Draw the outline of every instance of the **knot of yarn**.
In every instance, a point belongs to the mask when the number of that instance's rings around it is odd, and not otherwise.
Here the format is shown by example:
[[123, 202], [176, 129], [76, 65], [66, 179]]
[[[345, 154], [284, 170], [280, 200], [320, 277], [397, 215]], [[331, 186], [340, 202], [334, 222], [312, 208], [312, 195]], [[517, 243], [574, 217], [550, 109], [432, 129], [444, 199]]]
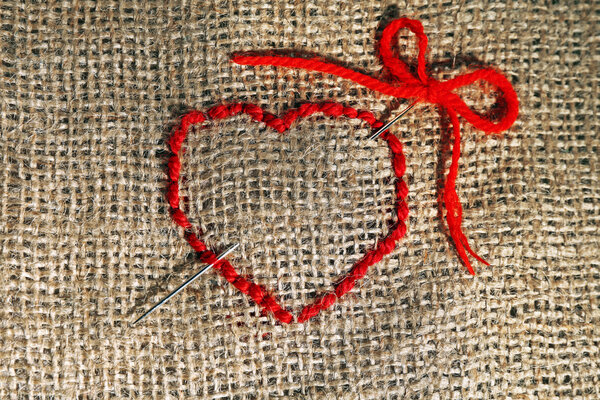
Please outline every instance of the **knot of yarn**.
[[[427, 74], [426, 56], [428, 40], [420, 21], [406, 18], [392, 20], [384, 29], [379, 44], [379, 51], [383, 65], [395, 79], [391, 83], [316, 57], [310, 58], [297, 57], [280, 54], [247, 53], [234, 55], [231, 60], [236, 64], [257, 66], [265, 65], [301, 69], [329, 74], [353, 81], [358, 84], [386, 95], [404, 99], [414, 99], [420, 102], [438, 105], [441, 112], [447, 112], [453, 129], [452, 161], [445, 181], [443, 198], [447, 213], [446, 218], [451, 236], [461, 259], [471, 274], [475, 274], [468, 258], [467, 252], [483, 263], [488, 264], [471, 249], [461, 228], [462, 216], [462, 208], [455, 188], [460, 154], [460, 126], [458, 115], [478, 129], [488, 134], [501, 132], [511, 127], [517, 118], [519, 105], [518, 99], [513, 87], [504, 75], [492, 68], [480, 68], [445, 81], [438, 81]], [[498, 104], [502, 105], [503, 115], [491, 114], [483, 115], [470, 108], [455, 91], [459, 88], [473, 84], [477, 82], [486, 82], [495, 87], [499, 93]], [[416, 36], [418, 51], [415, 73], [401, 58], [394, 54], [393, 45], [397, 39], [397, 32], [406, 27]]]
[[426, 89], [424, 94], [422, 98], [425, 102], [436, 104], [442, 104], [443, 100], [447, 95], [440, 87], [438, 82], [432, 79], [424, 85], [425, 89]]

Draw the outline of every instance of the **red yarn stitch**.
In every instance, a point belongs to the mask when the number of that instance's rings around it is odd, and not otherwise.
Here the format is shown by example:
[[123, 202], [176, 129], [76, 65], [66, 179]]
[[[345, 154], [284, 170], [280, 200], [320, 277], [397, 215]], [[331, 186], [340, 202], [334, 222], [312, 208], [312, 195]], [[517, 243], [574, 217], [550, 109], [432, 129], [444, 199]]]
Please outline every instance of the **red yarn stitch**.
[[[296, 109], [290, 110], [280, 118], [264, 111], [258, 106], [248, 104], [236, 103], [213, 107], [205, 114], [198, 111], [193, 111], [183, 116], [179, 126], [174, 130], [169, 142], [170, 147], [173, 154], [168, 163], [168, 174], [170, 181], [167, 194], [173, 220], [185, 229], [185, 239], [200, 255], [201, 261], [208, 263], [215, 262], [217, 257], [194, 232], [194, 228], [180, 208], [179, 181], [181, 174], [181, 166], [180, 153], [183, 142], [191, 125], [201, 123], [209, 119], [217, 120], [243, 113], [248, 115], [256, 121], [260, 121], [280, 132], [285, 132], [298, 118], [304, 118], [316, 113], [321, 113], [327, 116], [340, 117], [363, 120], [375, 129], [384, 125], [369, 112], [357, 110], [337, 103], [305, 104]], [[370, 266], [378, 262], [395, 248], [395, 242], [406, 234], [406, 220], [408, 216], [408, 208], [405, 201], [408, 193], [408, 187], [402, 178], [405, 172], [405, 160], [400, 141], [393, 135], [386, 132], [380, 137], [388, 143], [392, 156], [392, 166], [396, 179], [396, 211], [398, 220], [390, 233], [352, 267], [349, 273], [336, 285], [335, 289], [321, 296], [311, 304], [303, 308], [298, 318], [298, 322], [303, 322], [329, 307], [338, 299], [353, 288], [357, 280], [362, 279]], [[292, 314], [281, 307], [273, 296], [260, 286], [239, 275], [233, 266], [226, 260], [221, 260], [213, 267], [228, 281], [262, 307], [267, 312], [271, 312], [276, 319], [284, 323], [290, 323], [293, 319]]]
[[[451, 235], [459, 255], [471, 274], [475, 274], [468, 258], [467, 252], [483, 263], [489, 265], [471, 249], [461, 228], [462, 216], [462, 208], [455, 187], [460, 155], [460, 127], [457, 115], [461, 115], [466, 120], [486, 133], [497, 133], [510, 128], [517, 118], [519, 102], [516, 94], [511, 84], [504, 75], [491, 68], [479, 69], [443, 82], [437, 80], [427, 75], [425, 56], [428, 41], [420, 21], [401, 18], [391, 22], [383, 31], [379, 49], [383, 64], [400, 83], [389, 83], [341, 66], [315, 58], [308, 59], [281, 55], [264, 56], [255, 54], [236, 55], [231, 60], [238, 64], [255, 66], [266, 65], [308, 70], [329, 74], [353, 81], [372, 90], [388, 95], [400, 98], [415, 98], [420, 101], [439, 105], [442, 110], [446, 110], [453, 125], [454, 141], [451, 164], [444, 188], [444, 200], [447, 211], [446, 218]], [[503, 100], [506, 107], [505, 114], [499, 121], [493, 122], [470, 109], [461, 98], [451, 91], [478, 81], [485, 81], [497, 87], [503, 95]], [[403, 28], [407, 28], [415, 34], [418, 40], [417, 75], [413, 74], [405, 63], [393, 54], [392, 43], [398, 31]]]

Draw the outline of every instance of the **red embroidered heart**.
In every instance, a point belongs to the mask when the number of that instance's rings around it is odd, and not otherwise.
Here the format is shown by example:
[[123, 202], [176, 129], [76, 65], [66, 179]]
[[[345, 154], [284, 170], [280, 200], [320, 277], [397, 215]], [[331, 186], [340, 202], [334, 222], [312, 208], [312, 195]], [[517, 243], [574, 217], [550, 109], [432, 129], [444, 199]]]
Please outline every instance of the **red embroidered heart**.
[[[285, 132], [297, 120], [317, 113], [336, 118], [342, 117], [366, 121], [373, 129], [384, 125], [369, 112], [361, 111], [335, 103], [306, 104], [296, 109], [290, 110], [281, 117], [273, 115], [254, 105], [237, 103], [213, 107], [206, 112], [192, 111], [183, 116], [181, 122], [174, 131], [169, 141], [173, 154], [168, 162], [168, 173], [170, 181], [167, 196], [171, 209], [171, 216], [176, 223], [184, 228], [184, 235], [189, 244], [200, 254], [202, 262], [211, 263], [216, 261], [216, 254], [206, 248], [206, 244], [199, 238], [184, 212], [180, 209], [179, 184], [181, 173], [180, 151], [190, 126], [209, 120], [218, 120], [241, 114], [246, 114], [256, 121], [259, 121], [281, 133]], [[367, 252], [331, 290], [321, 295], [311, 304], [304, 306], [296, 321], [303, 322], [315, 316], [321, 311], [331, 306], [342, 296], [353, 288], [356, 282], [364, 277], [369, 267], [378, 262], [395, 248], [396, 241], [403, 237], [406, 232], [405, 221], [408, 215], [408, 208], [405, 201], [409, 189], [402, 178], [405, 172], [405, 161], [400, 141], [393, 135], [386, 132], [381, 136], [387, 143], [392, 155], [392, 168], [397, 179], [395, 183], [397, 221], [385, 238], [381, 239], [373, 249]], [[276, 319], [284, 323], [291, 323], [294, 317], [278, 303], [274, 296], [270, 294], [262, 287], [242, 276], [238, 272], [227, 260], [221, 260], [213, 266], [226, 280], [261, 306], [268, 312], [272, 312]]]

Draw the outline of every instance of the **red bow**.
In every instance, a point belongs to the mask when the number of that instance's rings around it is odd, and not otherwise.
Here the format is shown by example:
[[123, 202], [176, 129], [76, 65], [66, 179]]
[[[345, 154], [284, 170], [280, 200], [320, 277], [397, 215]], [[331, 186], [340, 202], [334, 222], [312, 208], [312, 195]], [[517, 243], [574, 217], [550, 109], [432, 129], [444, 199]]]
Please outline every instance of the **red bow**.
[[[398, 82], [386, 82], [353, 70], [316, 58], [309, 59], [282, 55], [261, 55], [247, 54], [234, 56], [231, 61], [243, 65], [266, 65], [308, 70], [325, 73], [351, 80], [372, 90], [398, 98], [415, 98], [419, 101], [436, 104], [446, 111], [453, 126], [454, 139], [452, 153], [452, 162], [445, 182], [443, 198], [447, 212], [446, 217], [450, 233], [460, 257], [467, 267], [470, 273], [474, 274], [467, 252], [483, 263], [489, 265], [471, 249], [466, 238], [461, 229], [462, 209], [455, 187], [460, 155], [460, 125], [457, 115], [461, 115], [465, 120], [486, 133], [497, 133], [510, 128], [517, 118], [519, 105], [517, 96], [511, 84], [504, 75], [491, 68], [482, 68], [446, 81], [439, 81], [427, 75], [425, 56], [428, 41], [420, 21], [402, 18], [390, 22], [384, 30], [380, 42], [380, 54], [384, 65]], [[478, 81], [486, 81], [496, 87], [502, 94], [498, 102], [504, 106], [504, 114], [499, 120], [494, 121], [470, 109], [460, 97], [452, 91], [458, 88], [472, 84]], [[417, 75], [412, 74], [407, 64], [393, 54], [392, 45], [398, 31], [403, 28], [408, 28], [417, 36], [418, 42]]]

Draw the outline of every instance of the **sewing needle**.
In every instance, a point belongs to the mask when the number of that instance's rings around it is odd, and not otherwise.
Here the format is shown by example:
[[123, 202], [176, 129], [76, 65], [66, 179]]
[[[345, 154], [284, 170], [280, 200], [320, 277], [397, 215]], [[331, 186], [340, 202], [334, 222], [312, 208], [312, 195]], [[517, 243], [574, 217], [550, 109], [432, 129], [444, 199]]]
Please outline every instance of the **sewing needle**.
[[149, 315], [154, 311], [164, 304], [190, 284], [197, 278], [208, 270], [218, 262], [234, 250], [240, 245], [238, 244], [234, 244], [218, 256], [216, 261], [206, 266], [187, 280], [177, 288], [150, 309], [131, 324], [135, 325]]
[[417, 103], [417, 101], [414, 101], [402, 111], [393, 119], [382, 127], [376, 132], [371, 136], [370, 135], [369, 139], [375, 139], [377, 138], [388, 129], [402, 117], [412, 109]]

